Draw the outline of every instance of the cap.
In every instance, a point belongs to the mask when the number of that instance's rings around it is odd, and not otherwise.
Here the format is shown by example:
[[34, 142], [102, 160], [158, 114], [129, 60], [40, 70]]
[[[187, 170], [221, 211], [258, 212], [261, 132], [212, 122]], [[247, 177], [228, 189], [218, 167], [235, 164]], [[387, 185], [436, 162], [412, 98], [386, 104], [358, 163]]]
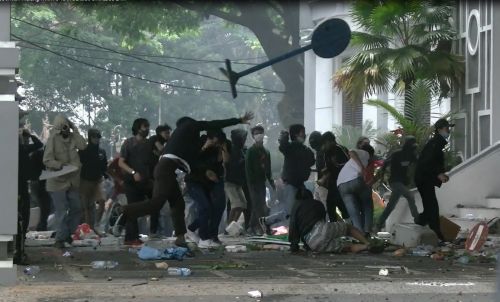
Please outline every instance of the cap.
[[446, 127], [453, 127], [456, 125], [454, 124], [449, 123], [449, 121], [445, 119], [439, 119], [435, 124], [434, 126], [436, 130], [439, 129]]
[[100, 131], [98, 129], [94, 129], [92, 128], [88, 130], [88, 135], [89, 139], [91, 137], [101, 138], [102, 137]]

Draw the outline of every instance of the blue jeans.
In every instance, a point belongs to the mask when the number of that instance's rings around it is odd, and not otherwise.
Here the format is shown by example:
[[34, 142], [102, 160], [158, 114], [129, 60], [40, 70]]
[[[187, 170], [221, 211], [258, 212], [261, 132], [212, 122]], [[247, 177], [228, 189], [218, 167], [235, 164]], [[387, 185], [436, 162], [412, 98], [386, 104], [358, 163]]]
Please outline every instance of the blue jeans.
[[280, 204], [281, 210], [278, 212], [265, 218], [266, 225], [272, 225], [276, 223], [281, 223], [285, 222], [286, 225], [288, 225], [288, 218], [291, 213], [292, 208], [296, 200], [296, 195], [298, 190], [296, 187], [289, 184], [285, 184], [282, 193], [282, 199], [280, 200]]
[[353, 224], [356, 228], [367, 233], [371, 232], [373, 221], [373, 203], [371, 195], [371, 190], [365, 183], [361, 177], [339, 185], [338, 188]]
[[75, 189], [71, 189], [67, 191], [62, 191], [50, 192], [55, 210], [55, 215], [56, 237], [56, 241], [64, 241], [68, 240], [73, 232], [75, 231], [79, 224], [81, 219], [81, 206], [79, 196], [79, 191]]
[[218, 228], [226, 205], [224, 187], [223, 181], [216, 184], [209, 190], [208, 190], [200, 184], [193, 182], [187, 182], [187, 189], [190, 196], [195, 202], [197, 210], [198, 216], [189, 226], [189, 230], [193, 231], [197, 230], [201, 240], [206, 240], [214, 238], [218, 235]]

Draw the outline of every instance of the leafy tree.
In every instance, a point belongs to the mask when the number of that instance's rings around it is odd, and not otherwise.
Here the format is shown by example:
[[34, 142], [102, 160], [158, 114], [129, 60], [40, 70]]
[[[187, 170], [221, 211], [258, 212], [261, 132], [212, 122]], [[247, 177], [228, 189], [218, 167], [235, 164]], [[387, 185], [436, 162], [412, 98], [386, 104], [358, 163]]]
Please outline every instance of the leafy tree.
[[410, 121], [416, 121], [418, 117], [412, 115], [415, 106], [409, 93], [411, 86], [419, 79], [427, 79], [433, 95], [441, 98], [449, 96], [453, 86], [460, 82], [464, 74], [464, 66], [462, 57], [451, 53], [451, 43], [457, 35], [449, 20], [453, 17], [454, 1], [443, 0], [419, 0], [409, 1], [387, 0], [380, 1], [356, 0], [353, 5], [351, 15], [355, 23], [359, 25], [363, 31], [352, 33], [351, 45], [355, 50], [355, 55], [349, 58], [338, 72], [334, 75], [334, 85], [353, 100], [379, 92], [386, 92], [390, 90], [394, 93], [401, 93], [405, 95], [404, 114]]

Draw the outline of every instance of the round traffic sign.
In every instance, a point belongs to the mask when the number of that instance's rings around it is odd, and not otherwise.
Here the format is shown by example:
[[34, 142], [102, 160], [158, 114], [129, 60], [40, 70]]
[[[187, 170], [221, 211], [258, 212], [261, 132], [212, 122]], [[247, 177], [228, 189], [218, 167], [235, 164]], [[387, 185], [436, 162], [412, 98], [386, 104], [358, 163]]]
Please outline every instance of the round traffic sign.
[[473, 228], [470, 232], [467, 239], [465, 244], [466, 250], [471, 252], [474, 251], [479, 251], [482, 247], [486, 241], [488, 236], [489, 230], [487, 223], [483, 222], [481, 222], [476, 225]]
[[324, 21], [314, 30], [311, 41], [312, 48], [315, 54], [323, 58], [332, 58], [343, 52], [347, 47], [351, 38], [351, 31], [348, 24], [344, 20], [335, 18]]

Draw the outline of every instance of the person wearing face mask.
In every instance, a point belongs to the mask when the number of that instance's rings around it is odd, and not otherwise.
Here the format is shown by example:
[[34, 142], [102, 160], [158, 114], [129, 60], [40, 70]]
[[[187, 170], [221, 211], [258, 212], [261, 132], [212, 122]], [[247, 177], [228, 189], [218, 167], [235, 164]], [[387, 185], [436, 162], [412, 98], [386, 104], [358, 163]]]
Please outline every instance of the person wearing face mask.
[[[143, 118], [138, 118], [133, 122], [132, 129], [133, 136], [127, 139], [122, 145], [120, 153], [119, 166], [124, 172], [124, 184], [125, 194], [129, 205], [143, 201], [151, 197], [153, 186], [152, 171], [151, 167], [152, 153], [151, 145], [147, 140], [150, 130], [150, 126], [149, 121]], [[137, 219], [132, 219], [127, 221], [126, 226], [125, 240], [124, 241], [125, 245], [141, 245], [142, 243], [139, 239], [139, 228]]]
[[83, 150], [87, 148], [87, 142], [79, 132], [77, 127], [64, 116], [59, 115], [55, 117], [52, 129], [47, 142], [43, 157], [43, 163], [48, 170], [61, 170], [64, 165], [71, 165], [78, 168], [76, 171], [57, 177], [48, 179], [46, 183], [46, 187], [51, 196], [55, 210], [55, 215], [56, 237], [55, 247], [64, 248], [66, 243], [72, 243], [71, 235], [76, 229], [80, 222], [81, 216], [81, 207], [79, 195], [80, 179], [80, 170], [81, 164], [78, 150]]
[[262, 235], [264, 231], [259, 224], [259, 218], [267, 215], [266, 194], [266, 181], [268, 181], [271, 187], [275, 190], [275, 185], [272, 178], [271, 167], [271, 159], [269, 151], [264, 146], [264, 126], [258, 125], [251, 129], [251, 135], [255, 142], [248, 150], [245, 157], [246, 178], [250, 197], [251, 206], [250, 220], [248, 224], [247, 232], [250, 234]]
[[283, 193], [280, 202], [283, 210], [273, 215], [266, 217], [262, 217], [259, 221], [262, 227], [269, 232], [268, 226], [278, 223], [282, 223], [288, 227], [288, 219], [296, 199], [297, 192], [305, 186], [304, 184], [309, 178], [311, 172], [311, 168], [315, 163], [315, 157], [313, 151], [308, 147], [304, 145], [306, 137], [304, 125], [299, 124], [289, 126], [289, 132], [285, 131], [281, 132], [279, 140], [279, 150], [284, 156], [284, 162], [282, 174], [282, 179], [284, 183]]
[[443, 149], [448, 143], [448, 139], [450, 134], [450, 128], [455, 126], [445, 119], [440, 119], [434, 124], [435, 131], [434, 135], [426, 144], [421, 152], [416, 166], [415, 177], [415, 182], [418, 190], [421, 196], [424, 209], [423, 213], [420, 213], [415, 222], [421, 225], [428, 225], [436, 234], [441, 241], [445, 241], [441, 231], [440, 227], [439, 208], [438, 201], [436, 196], [435, 187], [439, 187], [444, 183], [449, 182], [449, 176], [445, 174], [445, 161]]
[[389, 182], [392, 192], [389, 201], [377, 223], [377, 227], [379, 230], [383, 228], [386, 220], [397, 204], [401, 196], [405, 197], [408, 202], [411, 214], [415, 220], [418, 218], [419, 213], [417, 209], [413, 195], [408, 188], [409, 183], [408, 170], [411, 164], [415, 163], [417, 160], [417, 143], [415, 137], [411, 136], [406, 136], [404, 144], [402, 149], [394, 152], [385, 160], [381, 172], [381, 177], [383, 177], [383, 173], [385, 172], [386, 168], [390, 166], [390, 175]]

